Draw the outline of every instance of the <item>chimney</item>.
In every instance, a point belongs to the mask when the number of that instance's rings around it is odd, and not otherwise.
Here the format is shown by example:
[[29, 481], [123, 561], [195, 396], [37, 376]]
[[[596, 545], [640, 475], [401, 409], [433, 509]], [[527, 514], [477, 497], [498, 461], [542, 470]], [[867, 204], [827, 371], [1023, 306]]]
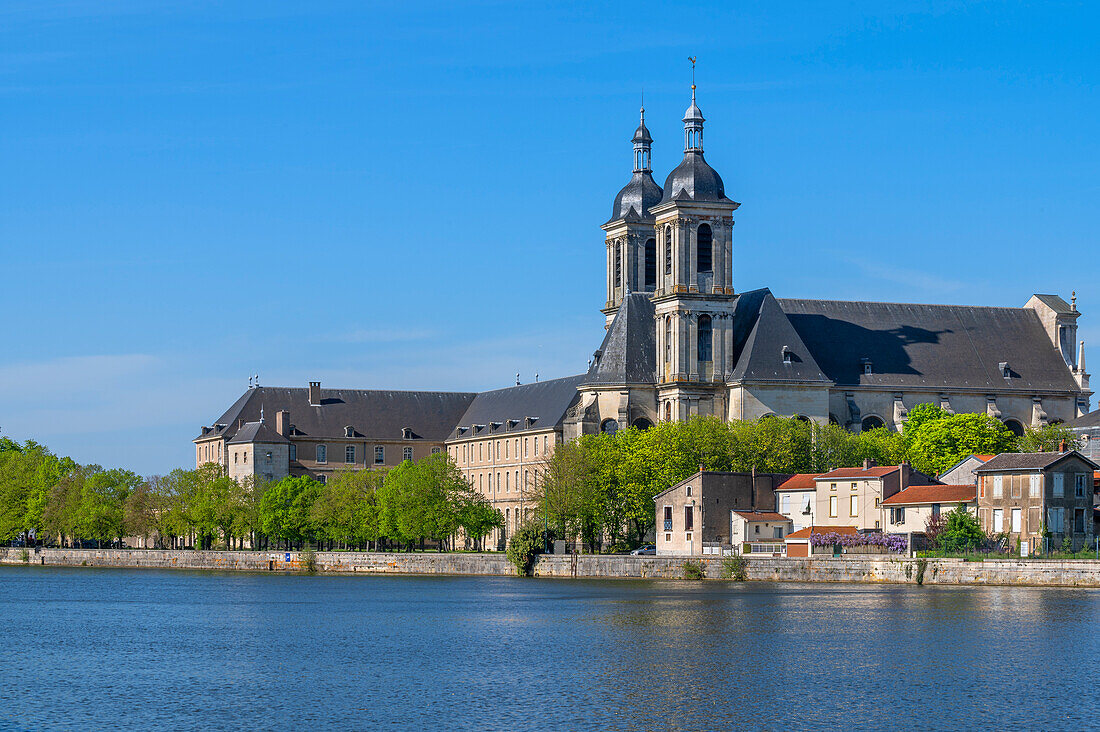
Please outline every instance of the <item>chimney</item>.
[[875, 461], [869, 458], [865, 458], [863, 461], [863, 470], [868, 470], [876, 465]]
[[321, 381], [310, 381], [308, 393], [309, 403], [310, 406], [321, 406]]
[[1064, 439], [1060, 441], [1059, 446], [1059, 453], [1063, 453], [1067, 452], [1067, 444], [1065, 440]]
[[289, 435], [290, 427], [290, 414], [288, 410], [279, 410], [276, 415], [276, 432], [284, 437]]
[[899, 466], [900, 473], [899, 490], [903, 490], [909, 485], [911, 477], [910, 475], [911, 469], [911, 464], [907, 461], [902, 461]]

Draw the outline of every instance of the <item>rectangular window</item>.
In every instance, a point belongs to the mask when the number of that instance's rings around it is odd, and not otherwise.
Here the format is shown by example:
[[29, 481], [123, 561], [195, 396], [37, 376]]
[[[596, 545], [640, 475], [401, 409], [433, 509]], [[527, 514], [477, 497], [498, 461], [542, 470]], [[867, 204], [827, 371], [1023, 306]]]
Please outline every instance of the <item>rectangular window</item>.
[[856, 491], [858, 488], [858, 483], [854, 482], [850, 484], [851, 490]]
[[780, 499], [780, 513], [785, 514], [790, 514], [790, 494], [783, 494]]
[[297, 461], [297, 445], [291, 444], [289, 447], [289, 460], [293, 461]]
[[413, 447], [403, 447], [403, 460], [407, 461], [411, 461], [413, 458]]
[[355, 462], [355, 446], [351, 445], [347, 445], [345, 449], [345, 463], [351, 464]]
[[441, 451], [439, 447], [432, 447], [430, 451], [430, 454], [437, 454]]
[[316, 445], [316, 463], [327, 463], [327, 445]]
[[528, 450], [529, 438], [524, 437], [524, 447], [523, 454], [524, 458], [528, 458]]
[[385, 461], [385, 448], [382, 446], [376, 446], [375, 451], [374, 464], [383, 464]]
[[1019, 475], [1010, 476], [1010, 496], [1013, 498], [1020, 498], [1022, 495], [1022, 482], [1025, 476]]
[[1080, 534], [1085, 533], [1085, 509], [1075, 509], [1074, 516], [1074, 532]]
[[855, 518], [858, 514], [858, 503], [859, 499], [858, 495], [851, 495], [850, 498], [850, 516]]
[[670, 241], [666, 242], [665, 253], [665, 275], [672, 275], [672, 245]]
[[1037, 498], [1041, 497], [1041, 476], [1038, 474], [1034, 474], [1030, 476], [1029, 491], [1029, 497], [1033, 498]]
[[932, 517], [937, 518], [941, 515], [941, 505], [937, 503], [933, 503], [931, 507], [931, 513]]
[[1062, 508], [1048, 508], [1047, 529], [1053, 533], [1063, 533], [1064, 529], [1064, 513]]
[[830, 496], [829, 501], [829, 513], [830, 517], [837, 517], [838, 513], [838, 496]]
[[1064, 481], [1065, 475], [1062, 473], [1053, 473], [1053, 497], [1064, 497]]
[[1075, 474], [1075, 497], [1080, 498], [1085, 497], [1085, 474]]
[[993, 478], [993, 483], [992, 498], [1003, 498], [1003, 476], [999, 475], [995, 475]]
[[1012, 508], [1011, 513], [1011, 531], [1014, 533], [1020, 533], [1022, 530], [1022, 508]]
[[621, 286], [622, 278], [622, 244], [614, 244], [614, 276], [615, 280], [614, 287], [617, 288]]
[[673, 511], [672, 506], [664, 506], [663, 518], [664, 532], [672, 531]]
[[1003, 524], [1003, 509], [996, 508], [998, 509], [993, 509], [993, 532], [998, 533], [1003, 532], [1004, 529]]
[[832, 491], [836, 491], [837, 489], [837, 484], [835, 483], [831, 483], [830, 486], [830, 490]]
[[693, 531], [693, 506], [685, 506], [684, 513], [685, 531]]

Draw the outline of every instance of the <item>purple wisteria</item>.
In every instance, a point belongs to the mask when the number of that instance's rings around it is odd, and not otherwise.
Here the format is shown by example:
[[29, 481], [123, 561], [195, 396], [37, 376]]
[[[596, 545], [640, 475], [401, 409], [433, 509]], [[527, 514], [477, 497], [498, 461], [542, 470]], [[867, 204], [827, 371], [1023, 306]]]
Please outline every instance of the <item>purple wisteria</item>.
[[908, 548], [907, 536], [892, 534], [886, 534], [878, 532], [855, 534], [842, 534], [834, 532], [827, 533], [812, 533], [810, 543], [814, 546], [830, 546], [839, 545], [847, 547], [866, 546], [881, 546], [893, 552], [900, 553], [906, 552]]

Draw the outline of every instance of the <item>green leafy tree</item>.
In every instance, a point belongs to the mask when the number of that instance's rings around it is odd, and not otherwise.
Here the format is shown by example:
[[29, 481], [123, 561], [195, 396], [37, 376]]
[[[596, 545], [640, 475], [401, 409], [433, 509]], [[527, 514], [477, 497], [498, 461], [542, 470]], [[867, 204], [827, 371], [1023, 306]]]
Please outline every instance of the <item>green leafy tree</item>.
[[972, 550], [980, 546], [986, 537], [977, 518], [961, 504], [947, 515], [937, 538], [940, 547], [947, 551], [957, 551]]
[[313, 535], [313, 526], [311, 512], [313, 503], [320, 494], [323, 487], [321, 483], [306, 476], [289, 476], [270, 486], [264, 493], [259, 506], [260, 522], [263, 532], [269, 536], [291, 543], [302, 543]]
[[1021, 452], [1057, 452], [1064, 446], [1068, 450], [1080, 449], [1077, 435], [1063, 424], [1025, 428], [1024, 434], [1016, 439], [1015, 449]]
[[909, 456], [914, 468], [931, 475], [939, 474], [969, 454], [996, 454], [1013, 451], [1016, 441], [1010, 430], [997, 420], [985, 414], [958, 414], [923, 422], [909, 438]]

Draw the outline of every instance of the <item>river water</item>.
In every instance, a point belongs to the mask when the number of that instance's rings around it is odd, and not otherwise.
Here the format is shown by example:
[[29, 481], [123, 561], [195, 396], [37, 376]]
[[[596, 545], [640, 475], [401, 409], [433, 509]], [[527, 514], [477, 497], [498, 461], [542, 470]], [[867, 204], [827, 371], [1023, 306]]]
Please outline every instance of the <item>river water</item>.
[[889, 728], [1085, 728], [1097, 725], [1095, 701], [1100, 695], [1100, 591], [1065, 589], [435, 577], [348, 577], [17, 567], [0, 569], [0, 729], [587, 729], [654, 730]]

